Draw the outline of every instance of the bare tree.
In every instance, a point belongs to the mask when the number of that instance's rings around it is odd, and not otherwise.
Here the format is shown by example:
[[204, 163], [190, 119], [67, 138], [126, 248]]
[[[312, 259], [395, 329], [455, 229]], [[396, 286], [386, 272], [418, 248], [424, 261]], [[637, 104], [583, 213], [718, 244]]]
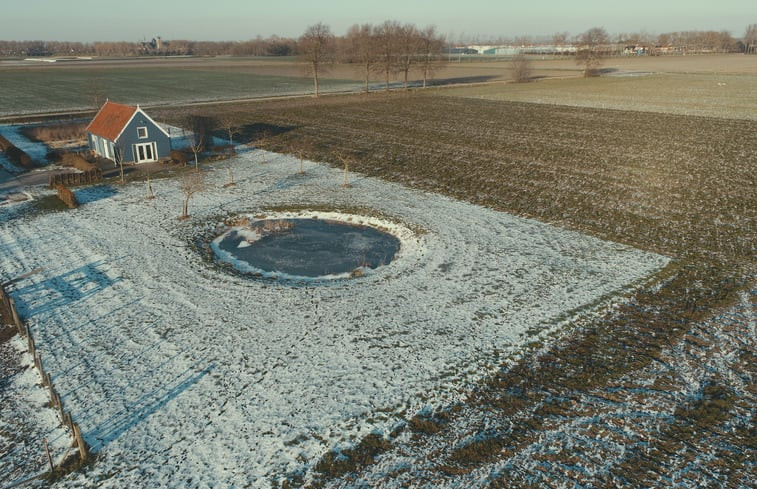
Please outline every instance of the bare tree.
[[419, 59], [420, 69], [423, 80], [423, 88], [426, 89], [428, 79], [433, 76], [434, 72], [441, 62], [441, 54], [444, 47], [445, 39], [441, 36], [437, 35], [436, 30], [434, 26], [429, 26], [419, 32]]
[[195, 163], [195, 171], [199, 173], [199, 160], [198, 156], [203, 150], [206, 144], [204, 139], [204, 135], [200, 133], [191, 132], [189, 138], [189, 147], [193, 154]]
[[745, 46], [745, 54], [753, 54], [757, 53], [757, 24], [750, 24], [746, 29], [743, 42]]
[[235, 184], [232, 168], [229, 164], [227, 167], [226, 165], [227, 173], [227, 183], [223, 185], [224, 188], [236, 186], [236, 182]]
[[390, 84], [390, 76], [397, 72], [397, 56], [398, 50], [397, 45], [397, 41], [401, 27], [397, 21], [385, 21], [384, 23], [376, 27], [375, 33], [376, 37], [378, 57], [377, 70], [381, 72], [385, 75], [385, 88], [388, 93]]
[[351, 187], [349, 180], [349, 167], [353, 160], [353, 157], [346, 151], [340, 149], [335, 151], [335, 155], [338, 160], [343, 164], [343, 182], [341, 185], [342, 188], [347, 188]]
[[219, 122], [221, 126], [227, 134], [229, 139], [229, 144], [230, 150], [233, 154], [234, 148], [233, 136], [239, 134], [239, 128], [240, 124], [239, 119], [235, 114], [231, 113], [226, 113], [221, 117]]
[[146, 185], [147, 189], [147, 194], [146, 198], [147, 200], [151, 200], [155, 198], [153, 190], [151, 184], [150, 175], [151, 174], [147, 173]]
[[530, 61], [525, 54], [519, 53], [512, 58], [511, 65], [511, 70], [512, 80], [516, 83], [523, 83], [531, 81], [531, 65]]
[[189, 149], [193, 152], [195, 163], [195, 170], [199, 172], [199, 154], [203, 152], [210, 141], [212, 128], [214, 122], [212, 118], [200, 115], [192, 114], [187, 117], [187, 125], [189, 132]]
[[552, 35], [551, 42], [556, 46], [564, 46], [568, 44], [569, 32], [557, 32]]
[[292, 153], [299, 159], [300, 168], [298, 174], [305, 174], [303, 163], [304, 159], [313, 151], [314, 147], [312, 140], [305, 138], [300, 138], [294, 145], [292, 149]]
[[126, 146], [124, 141], [120, 140], [114, 144], [113, 151], [114, 162], [119, 169], [119, 175], [120, 183], [125, 183], [124, 170], [124, 160], [126, 157]]
[[408, 23], [400, 26], [397, 32], [397, 65], [399, 70], [403, 75], [403, 85], [406, 90], [408, 87], [408, 81], [409, 73], [417, 60], [421, 45], [420, 40], [420, 35], [417, 28], [412, 24]]
[[365, 24], [361, 25], [353, 25], [349, 30], [347, 34], [346, 39], [349, 60], [360, 65], [365, 77], [365, 93], [369, 92], [370, 75], [374, 67], [378, 60], [378, 46], [374, 27], [370, 24]]
[[182, 208], [182, 213], [179, 217], [179, 219], [186, 219], [189, 217], [188, 210], [188, 205], [192, 196], [206, 189], [205, 173], [199, 172], [185, 172], [178, 179], [180, 189], [184, 196]]
[[329, 26], [321, 22], [308, 27], [303, 35], [299, 38], [298, 49], [300, 53], [300, 57], [306, 64], [308, 74], [313, 75], [314, 87], [314, 96], [319, 97], [319, 74], [327, 69], [329, 64], [333, 61], [334, 51], [334, 38]]
[[601, 66], [603, 56], [609, 42], [609, 36], [604, 28], [594, 27], [580, 35], [578, 41], [580, 45], [579, 49], [576, 55], [576, 62], [584, 67], [584, 77], [591, 77], [599, 75], [599, 66]]
[[108, 98], [102, 79], [102, 78], [96, 76], [87, 79], [85, 93], [87, 93], [95, 109], [99, 110]]

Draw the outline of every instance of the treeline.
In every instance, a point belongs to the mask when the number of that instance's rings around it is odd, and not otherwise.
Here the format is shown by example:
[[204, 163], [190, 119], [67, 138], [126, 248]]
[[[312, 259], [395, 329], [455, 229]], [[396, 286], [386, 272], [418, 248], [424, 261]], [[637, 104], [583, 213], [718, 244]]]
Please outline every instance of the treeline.
[[621, 34], [615, 36], [617, 42], [629, 45], [653, 46], [659, 48], [669, 48], [681, 53], [721, 53], [744, 52], [746, 44], [743, 40], [734, 38], [729, 31], [684, 31], [664, 33], [654, 36], [643, 33]]
[[213, 56], [227, 55], [236, 56], [291, 56], [296, 54], [297, 40], [272, 36], [265, 39], [258, 37], [251, 40], [238, 42], [226, 41], [217, 42], [213, 41], [172, 40], [162, 41], [158, 47], [155, 42], [129, 42], [125, 41], [84, 43], [80, 42], [39, 41], [0, 41], [0, 57], [91, 56], [141, 56], [148, 55], [159, 56], [180, 55]]
[[[219, 41], [163, 40], [159, 42], [129, 42], [125, 41], [109, 42], [27, 41], [0, 41], [0, 57], [69, 56], [129, 56], [152, 55], [161, 56], [174, 55], [217, 56], [293, 56], [302, 53], [297, 39], [274, 36], [266, 38], [259, 37], [245, 41]], [[728, 31], [689, 31], [671, 32], [654, 35], [646, 33], [617, 33], [610, 41], [618, 45], [658, 47], [679, 53], [736, 52], [755, 53], [757, 44], [757, 24], [750, 24], [741, 38], [735, 37]], [[582, 34], [572, 36], [566, 32], [559, 32], [549, 37], [536, 38], [525, 36], [509, 39], [483, 40], [479, 38], [456, 41], [458, 45], [473, 44], [505, 45], [510, 44], [521, 46], [547, 44], [563, 46], [576, 44]], [[354, 26], [343, 36], [335, 37], [335, 44], [340, 51], [347, 52], [358, 34], [355, 30], [366, 26]], [[418, 30], [415, 26], [390, 21], [398, 31], [408, 28]], [[367, 26], [371, 30], [387, 28], [386, 23], [375, 26]], [[443, 41], [440, 35], [436, 41]]]

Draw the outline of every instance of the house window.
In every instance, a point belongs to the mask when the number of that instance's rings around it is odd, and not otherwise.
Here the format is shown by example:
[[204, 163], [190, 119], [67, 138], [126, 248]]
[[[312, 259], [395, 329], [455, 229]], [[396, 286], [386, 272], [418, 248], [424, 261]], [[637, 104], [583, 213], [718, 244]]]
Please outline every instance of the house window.
[[147, 127], [139, 127], [137, 128], [138, 138], [140, 139], [144, 139], [148, 137]]

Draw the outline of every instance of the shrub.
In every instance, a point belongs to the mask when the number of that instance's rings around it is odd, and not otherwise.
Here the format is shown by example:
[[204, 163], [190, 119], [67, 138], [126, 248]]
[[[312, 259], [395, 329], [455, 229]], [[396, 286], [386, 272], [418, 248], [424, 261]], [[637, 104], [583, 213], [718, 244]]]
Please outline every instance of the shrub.
[[62, 156], [62, 164], [65, 166], [70, 166], [85, 172], [88, 171], [94, 170], [98, 167], [91, 163], [79, 154], [75, 153], [64, 153]]
[[34, 167], [33, 161], [29, 155], [15, 146], [0, 134], [0, 148], [6, 155], [10, 159], [12, 163], [23, 168], [30, 169]]
[[78, 207], [78, 202], [74, 193], [68, 188], [63, 185], [59, 184], [56, 188], [58, 193], [58, 198], [65, 203], [68, 208], [74, 208]]
[[33, 161], [29, 155], [20, 149], [14, 146], [10, 146], [5, 152], [11, 162], [26, 169], [30, 169], [34, 167]]
[[22, 133], [30, 139], [41, 142], [46, 142], [70, 140], [85, 140], [87, 123], [62, 123], [62, 124], [26, 127], [22, 129]]
[[181, 164], [184, 166], [186, 165], [189, 159], [189, 155], [186, 151], [180, 150], [171, 150], [169, 157], [171, 162], [174, 163]]
[[5, 152], [9, 147], [13, 146], [4, 136], [0, 135], [0, 150], [4, 151]]

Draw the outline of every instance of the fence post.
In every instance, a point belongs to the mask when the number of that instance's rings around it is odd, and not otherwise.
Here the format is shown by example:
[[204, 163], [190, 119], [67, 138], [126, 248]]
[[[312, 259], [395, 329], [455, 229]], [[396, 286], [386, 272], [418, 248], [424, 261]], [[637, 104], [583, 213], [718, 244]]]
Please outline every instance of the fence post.
[[10, 307], [9, 297], [1, 284], [0, 286], [0, 295], [2, 298], [3, 302], [8, 310], [10, 310], [11, 306]]
[[63, 407], [62, 402], [61, 396], [56, 392], [56, 396], [58, 404], [58, 410], [61, 421], [64, 426], [66, 425], [66, 414]]
[[36, 358], [37, 367], [42, 380], [42, 385], [44, 388], [47, 384], [48, 376], [44, 369], [44, 365], [42, 361], [41, 357], [38, 353], [35, 358]]
[[46, 438], [43, 437], [43, 442], [44, 448], [50, 467], [50, 473], [54, 472], [54, 467], [52, 459]]
[[18, 329], [19, 333], [25, 336], [26, 332], [24, 327], [18, 315], [13, 298], [9, 298], [10, 307], [13, 320], [16, 325]]
[[50, 393], [51, 401], [53, 407], [57, 407], [57, 396], [53, 385], [52, 382], [49, 382], [48, 385]]
[[83, 440], [80, 429], [78, 424], [74, 423], [73, 426], [74, 435], [79, 451], [81, 460], [85, 462], [88, 458], [89, 455], [88, 450]]

